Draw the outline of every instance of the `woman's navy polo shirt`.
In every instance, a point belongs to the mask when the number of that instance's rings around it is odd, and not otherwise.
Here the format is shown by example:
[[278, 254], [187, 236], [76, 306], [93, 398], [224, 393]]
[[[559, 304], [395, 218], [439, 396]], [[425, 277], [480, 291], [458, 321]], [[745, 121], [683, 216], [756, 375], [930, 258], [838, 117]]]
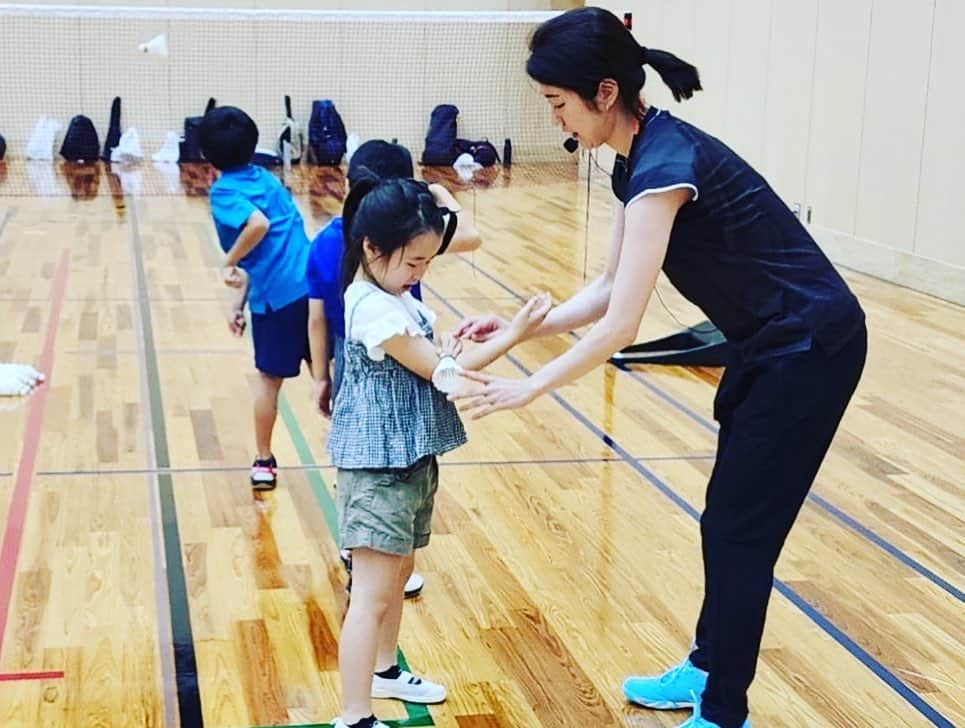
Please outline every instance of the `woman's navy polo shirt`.
[[691, 188], [694, 197], [679, 209], [673, 225], [663, 269], [676, 288], [703, 312], [738, 347], [745, 362], [810, 348], [815, 342], [831, 354], [845, 344], [860, 328], [864, 315], [854, 295], [798, 219], [753, 168], [719, 140], [663, 110], [649, 108], [627, 156], [617, 155], [612, 182], [614, 194], [627, 207], [646, 195], [678, 188]]

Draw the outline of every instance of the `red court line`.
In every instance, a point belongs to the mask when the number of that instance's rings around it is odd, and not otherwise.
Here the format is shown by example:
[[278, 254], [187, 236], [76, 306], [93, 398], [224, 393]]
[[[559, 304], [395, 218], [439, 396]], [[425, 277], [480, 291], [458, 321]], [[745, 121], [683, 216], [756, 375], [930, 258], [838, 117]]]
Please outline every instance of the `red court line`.
[[52, 679], [59, 679], [64, 677], [64, 671], [50, 671], [46, 672], [31, 672], [9, 673], [0, 674], [0, 682], [7, 682]]
[[51, 381], [54, 357], [54, 345], [64, 297], [70, 256], [66, 249], [62, 254], [51, 285], [51, 301], [44, 348], [37, 368], [46, 375], [47, 379], [31, 396], [23, 440], [23, 444], [7, 517], [7, 522], [0, 551], [0, 656], [8, 618], [18, 557], [21, 545], [30, 489], [41, 432], [46, 401]]

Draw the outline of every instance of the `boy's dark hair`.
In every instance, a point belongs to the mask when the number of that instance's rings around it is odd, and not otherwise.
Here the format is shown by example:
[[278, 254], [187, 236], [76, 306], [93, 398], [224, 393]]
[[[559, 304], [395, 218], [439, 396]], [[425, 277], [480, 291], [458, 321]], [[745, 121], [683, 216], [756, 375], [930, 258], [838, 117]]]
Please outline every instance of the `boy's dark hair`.
[[247, 165], [253, 157], [258, 138], [258, 129], [254, 121], [240, 108], [229, 106], [221, 106], [208, 111], [202, 119], [199, 131], [199, 139], [201, 150], [206, 160], [218, 169], [223, 171]]
[[[368, 239], [382, 257], [388, 258], [407, 245], [415, 236], [430, 232], [443, 236], [438, 254], [444, 252], [455, 230], [456, 215], [438, 206], [426, 183], [407, 178], [382, 179], [364, 167], [359, 167], [343, 209], [343, 255], [341, 265], [343, 291], [353, 281], [360, 266], [365, 267], [364, 240]], [[447, 212], [450, 218], [447, 225], [444, 216]]]
[[669, 88], [677, 101], [691, 98], [694, 92], [702, 89], [698, 72], [694, 66], [665, 51], [641, 47], [621, 20], [611, 12], [597, 7], [584, 7], [571, 10], [542, 23], [532, 36], [529, 47], [531, 54], [527, 63], [527, 74], [537, 82], [574, 91], [585, 101], [591, 102], [596, 98], [600, 82], [607, 77], [618, 82], [620, 103], [631, 114], [637, 114], [640, 106], [639, 94], [646, 80], [644, 65], [651, 66]]
[[368, 173], [383, 179], [402, 178], [414, 178], [414, 166], [411, 154], [405, 146], [397, 143], [392, 143], [377, 139], [366, 141], [357, 148], [351, 158], [347, 174], [349, 185], [354, 187], [361, 177], [363, 168]]

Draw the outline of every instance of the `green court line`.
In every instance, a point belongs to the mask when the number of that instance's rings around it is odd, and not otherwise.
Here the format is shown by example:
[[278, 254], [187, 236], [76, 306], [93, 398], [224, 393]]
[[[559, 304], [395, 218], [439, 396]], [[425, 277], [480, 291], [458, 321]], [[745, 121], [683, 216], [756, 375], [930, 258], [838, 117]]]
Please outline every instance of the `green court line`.
[[[336, 508], [330, 493], [320, 473], [316, 470], [305, 470], [305, 475], [308, 479], [313, 493], [324, 517], [332, 539], [337, 540], [338, 526]], [[308, 443], [284, 394], [279, 392], [278, 410], [286, 426], [302, 465], [316, 465]], [[403, 728], [435, 725], [428, 709], [423, 705], [404, 702], [408, 718], [395, 721], [381, 721], [389, 725]], [[288, 728], [323, 728], [332, 724], [326, 723], [292, 726]], [[398, 655], [399, 666], [408, 671], [408, 664], [400, 648]]]

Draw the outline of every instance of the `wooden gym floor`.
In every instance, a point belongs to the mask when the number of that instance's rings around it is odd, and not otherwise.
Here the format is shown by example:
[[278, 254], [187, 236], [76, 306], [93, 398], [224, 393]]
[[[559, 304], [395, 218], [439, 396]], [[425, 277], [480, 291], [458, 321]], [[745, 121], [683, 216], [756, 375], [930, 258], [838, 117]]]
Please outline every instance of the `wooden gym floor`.
[[[25, 400], [0, 400], [0, 726], [249, 726], [323, 724], [338, 712], [337, 642], [345, 584], [334, 543], [331, 475], [324, 447], [327, 426], [310, 408], [308, 376], [286, 384], [274, 441], [282, 474], [276, 492], [254, 499], [246, 478], [252, 452], [250, 341], [231, 339], [224, 322], [225, 294], [217, 279], [218, 253], [204, 192], [211, 176], [197, 168], [167, 178], [149, 165], [124, 179], [103, 170], [8, 163], [0, 172], [0, 359], [34, 363], [49, 374], [50, 383]], [[657, 671], [685, 655], [698, 608], [702, 578], [697, 522], [716, 441], [711, 406], [718, 370], [651, 367], [624, 372], [609, 365], [525, 410], [469, 424], [470, 444], [445, 458], [431, 546], [417, 557], [427, 583], [422, 597], [406, 605], [401, 646], [410, 665], [449, 686], [449, 702], [429, 710], [387, 702], [377, 705], [381, 716], [445, 728], [675, 726], [688, 715], [630, 709], [619, 688], [627, 674]], [[866, 374], [779, 564], [757, 678], [751, 690], [752, 719], [757, 727], [965, 725], [965, 356], [965, 310], [867, 277], [845, 272], [868, 312], [871, 340]], [[602, 264], [608, 213], [607, 191], [593, 186], [588, 234], [584, 233], [586, 187], [569, 167], [517, 167], [508, 176], [485, 179], [458, 194], [486, 238], [483, 250], [434, 262], [426, 283], [427, 301], [448, 328], [464, 313], [512, 310], [528, 292], [548, 288], [558, 301], [573, 292]], [[290, 180], [311, 235], [340, 207], [341, 175], [318, 169]], [[513, 376], [534, 369], [570, 343], [562, 337], [523, 345], [491, 370]], [[681, 328], [654, 297], [640, 332], [642, 340]], [[661, 296], [678, 320], [691, 324], [701, 318], [662, 280]]]

